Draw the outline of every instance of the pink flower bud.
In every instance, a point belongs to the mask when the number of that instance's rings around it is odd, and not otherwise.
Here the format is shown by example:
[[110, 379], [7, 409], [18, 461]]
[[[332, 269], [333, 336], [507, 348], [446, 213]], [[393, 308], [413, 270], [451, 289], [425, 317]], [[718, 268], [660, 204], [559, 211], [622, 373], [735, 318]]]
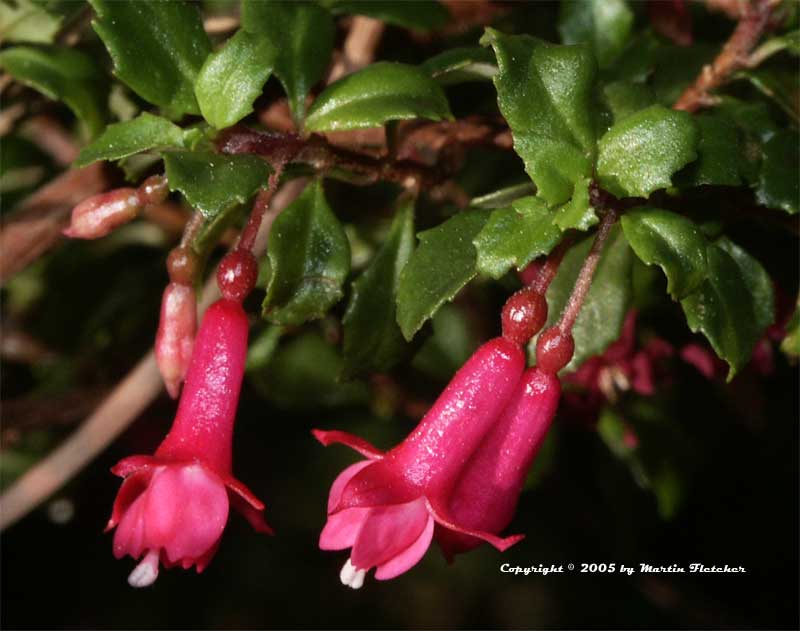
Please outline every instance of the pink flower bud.
[[247, 487], [233, 477], [231, 451], [236, 409], [244, 371], [249, 323], [240, 304], [223, 299], [213, 304], [206, 313], [199, 329], [175, 420], [170, 431], [153, 456], [131, 456], [119, 462], [111, 471], [124, 479], [117, 496], [107, 530], [117, 528], [114, 539], [114, 554], [118, 558], [128, 555], [141, 560], [129, 577], [129, 583], [136, 587], [148, 586], [156, 580], [160, 563], [168, 567], [179, 565], [185, 569], [194, 565], [200, 573], [213, 557], [226, 524], [230, 506], [241, 512], [258, 532], [272, 532], [263, 517], [264, 506]]
[[390, 579], [408, 570], [420, 560], [431, 543], [435, 526], [485, 540], [502, 551], [519, 540], [519, 536], [502, 538], [484, 530], [467, 527], [449, 512], [450, 500], [465, 467], [499, 417], [512, 395], [524, 368], [524, 356], [519, 346], [503, 338], [497, 338], [483, 345], [459, 371], [414, 431], [394, 449], [383, 453], [359, 438], [340, 432], [314, 431], [315, 436], [324, 444], [345, 443], [368, 459], [346, 468], [333, 483], [328, 501], [328, 519], [320, 538], [320, 548], [327, 550], [353, 549], [340, 574], [341, 582], [353, 588], [360, 587], [368, 570], [375, 566], [378, 580]]
[[72, 212], [70, 226], [63, 231], [64, 235], [72, 238], [89, 239], [95, 239], [105, 236], [118, 227], [127, 223], [136, 217], [141, 208], [140, 200], [136, 189], [128, 188], [121, 188], [90, 197], [77, 205]]
[[155, 346], [156, 360], [167, 390], [172, 398], [177, 398], [191, 359], [196, 327], [196, 302], [195, 291], [191, 286], [172, 282], [167, 285], [162, 298], [161, 311]]

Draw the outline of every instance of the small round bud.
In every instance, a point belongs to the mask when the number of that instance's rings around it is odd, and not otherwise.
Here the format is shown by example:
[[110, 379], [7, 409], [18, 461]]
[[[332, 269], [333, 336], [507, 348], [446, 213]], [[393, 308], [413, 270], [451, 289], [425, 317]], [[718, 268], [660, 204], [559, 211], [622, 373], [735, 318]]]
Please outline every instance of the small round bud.
[[163, 202], [166, 198], [168, 194], [168, 185], [166, 177], [159, 175], [154, 175], [147, 178], [138, 188], [137, 192], [141, 205], [157, 204]]
[[189, 248], [183, 247], [175, 247], [169, 254], [167, 260], [167, 269], [171, 282], [178, 283], [184, 285], [191, 285], [194, 281], [197, 269], [197, 257]]
[[557, 327], [551, 327], [543, 332], [539, 337], [536, 348], [536, 353], [537, 367], [543, 372], [549, 374], [556, 374], [569, 363], [573, 355], [574, 349], [574, 340], [571, 334], [564, 333]]
[[92, 196], [75, 206], [72, 212], [70, 226], [63, 231], [64, 235], [72, 238], [93, 239], [105, 236], [118, 227], [127, 223], [136, 217], [141, 207], [136, 190], [131, 188], [121, 188]]
[[247, 250], [235, 249], [226, 255], [220, 263], [217, 273], [217, 283], [224, 298], [238, 302], [242, 302], [255, 286], [258, 274], [258, 265], [252, 254]]
[[547, 318], [547, 305], [543, 296], [530, 288], [525, 288], [512, 295], [504, 305], [501, 316], [502, 330], [502, 336], [520, 345], [525, 343], [544, 326]]

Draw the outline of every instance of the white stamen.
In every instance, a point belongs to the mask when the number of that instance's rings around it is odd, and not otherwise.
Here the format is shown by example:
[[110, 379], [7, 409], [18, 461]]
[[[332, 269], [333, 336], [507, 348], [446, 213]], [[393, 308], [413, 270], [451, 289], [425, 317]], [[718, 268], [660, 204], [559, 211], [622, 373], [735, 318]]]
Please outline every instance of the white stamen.
[[134, 569], [128, 577], [128, 582], [130, 586], [137, 588], [147, 587], [153, 584], [157, 578], [159, 573], [159, 554], [158, 550], [150, 550], [138, 565]]
[[343, 584], [353, 589], [357, 589], [362, 588], [367, 570], [359, 570], [352, 565], [350, 558], [348, 558], [340, 573], [340, 579]]

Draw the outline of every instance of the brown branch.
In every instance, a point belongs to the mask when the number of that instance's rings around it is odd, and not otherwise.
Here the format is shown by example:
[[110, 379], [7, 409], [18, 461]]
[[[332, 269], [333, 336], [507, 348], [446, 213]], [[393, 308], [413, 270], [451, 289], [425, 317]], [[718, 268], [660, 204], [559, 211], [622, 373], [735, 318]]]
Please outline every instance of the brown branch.
[[106, 190], [110, 185], [110, 180], [102, 163], [95, 163], [84, 168], [67, 170], [25, 200], [3, 224], [0, 230], [0, 284], [22, 270], [50, 249], [63, 238], [61, 232], [68, 221], [70, 212], [74, 206], [88, 197]]
[[757, 43], [768, 26], [774, 4], [773, 0], [754, 0], [745, 4], [741, 19], [720, 53], [712, 63], [705, 66], [693, 84], [686, 88], [673, 107], [678, 110], [693, 112], [713, 102], [710, 93], [728, 81], [736, 71], [747, 66], [750, 53]]

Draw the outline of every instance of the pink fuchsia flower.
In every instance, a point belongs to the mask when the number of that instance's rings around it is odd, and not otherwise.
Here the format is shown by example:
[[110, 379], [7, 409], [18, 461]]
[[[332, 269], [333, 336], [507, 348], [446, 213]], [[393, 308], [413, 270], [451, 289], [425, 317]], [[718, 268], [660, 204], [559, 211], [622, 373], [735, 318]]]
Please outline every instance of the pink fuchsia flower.
[[417, 427], [404, 441], [384, 454], [362, 439], [342, 432], [314, 430], [314, 435], [325, 445], [342, 442], [367, 458], [343, 470], [333, 483], [328, 500], [328, 519], [320, 537], [319, 547], [324, 550], [352, 549], [340, 575], [342, 582], [353, 588], [361, 587], [367, 571], [376, 567], [375, 577], [380, 580], [391, 579], [413, 567], [424, 555], [432, 540], [435, 526], [486, 541], [502, 551], [517, 542], [522, 536], [502, 538], [492, 533], [463, 524], [449, 511], [454, 490], [469, 461], [509, 401], [523, 371], [525, 359], [519, 346], [503, 338], [496, 338], [483, 345], [457, 373], [448, 386]]
[[[533, 368], [524, 373], [504, 411], [467, 464], [449, 501], [449, 511], [455, 521], [465, 527], [497, 534], [506, 528], [512, 519], [529, 470], [547, 434], [558, 406], [561, 390], [558, 377]], [[437, 527], [435, 536], [446, 557], [451, 561], [455, 554], [470, 550], [482, 543], [481, 539], [445, 528]]]
[[227, 521], [230, 506], [241, 512], [258, 532], [272, 532], [262, 517], [264, 506], [253, 493], [232, 475], [232, 437], [247, 348], [248, 324], [246, 314], [238, 302], [221, 298], [209, 308], [202, 321], [173, 426], [153, 456], [134, 456], [123, 459], [111, 471], [124, 479], [117, 496], [107, 530], [115, 529], [113, 551], [117, 559], [130, 554], [135, 560], [145, 556], [129, 576], [129, 583], [136, 587], [148, 586], [156, 580], [160, 563], [167, 567], [179, 565], [186, 569], [194, 565], [200, 573], [213, 557]]

